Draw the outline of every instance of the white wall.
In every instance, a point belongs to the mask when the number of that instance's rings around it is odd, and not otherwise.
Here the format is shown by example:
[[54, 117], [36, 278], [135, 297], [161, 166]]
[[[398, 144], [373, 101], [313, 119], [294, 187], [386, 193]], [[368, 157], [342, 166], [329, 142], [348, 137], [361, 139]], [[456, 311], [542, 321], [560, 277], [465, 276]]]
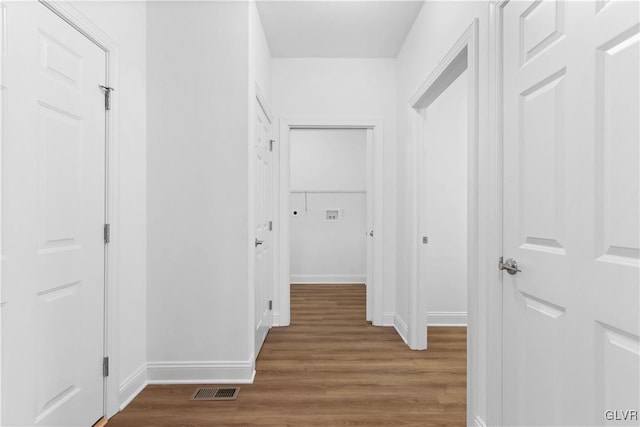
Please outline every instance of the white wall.
[[112, 357], [112, 371], [117, 375], [119, 387], [119, 405], [126, 403], [146, 382], [145, 368], [147, 357], [147, 198], [147, 178], [146, 67], [146, 5], [142, 2], [73, 2], [73, 6], [119, 44], [119, 68], [117, 72], [117, 85], [115, 94], [118, 98], [118, 109], [112, 111], [119, 123], [119, 163], [120, 183], [119, 190], [120, 202], [119, 220], [112, 230], [112, 238], [119, 243], [119, 271], [117, 295], [118, 299], [118, 333], [117, 354]]
[[[479, 111], [479, 132], [480, 164], [478, 185], [482, 194], [494, 194], [488, 178], [497, 166], [487, 157], [489, 112], [488, 104], [489, 64], [489, 2], [478, 1], [442, 2], [425, 2], [397, 58], [397, 116], [398, 136], [397, 229], [397, 271], [396, 308], [399, 323], [409, 323], [409, 285], [412, 279], [411, 253], [419, 236], [414, 236], [412, 227], [414, 207], [413, 200], [414, 185], [412, 168], [413, 162], [412, 115], [416, 114], [408, 103], [410, 98], [459, 38], [477, 17], [479, 21], [479, 92], [481, 103]], [[489, 424], [498, 409], [487, 407], [486, 394], [495, 392], [488, 388], [486, 346], [486, 339], [489, 333], [484, 322], [470, 326], [469, 354], [468, 363], [475, 366], [473, 374], [469, 379], [474, 391], [470, 396], [467, 413], [470, 424], [485, 422]], [[480, 297], [473, 311], [486, 314], [487, 301], [484, 296], [489, 293], [489, 277], [495, 273], [495, 260], [491, 249], [480, 252], [480, 275], [472, 285], [476, 287]], [[480, 248], [494, 248], [496, 244], [495, 236], [487, 235], [487, 230], [496, 229], [489, 226], [497, 218], [482, 216], [478, 225]], [[480, 198], [479, 212], [495, 211], [494, 206], [486, 206], [487, 201]]]
[[366, 147], [367, 139], [366, 130], [362, 129], [295, 129], [291, 131], [290, 142], [290, 191], [366, 191]]
[[[295, 129], [291, 131], [290, 144], [291, 185], [290, 212], [291, 283], [364, 283], [366, 278], [366, 150], [367, 140], [366, 129]], [[338, 209], [338, 219], [327, 221], [326, 209]]]
[[467, 74], [466, 70], [427, 108], [424, 139], [422, 143], [425, 152], [424, 163], [426, 181], [423, 185], [424, 196], [423, 223], [421, 234], [428, 236], [430, 242], [422, 248], [424, 252], [421, 260], [424, 264], [428, 317], [428, 325], [451, 324], [465, 324], [467, 308], [467, 148], [468, 136], [467, 119], [468, 93]]
[[148, 2], [147, 7], [149, 174], [149, 237], [148, 241], [149, 273], [148, 309], [149, 335], [148, 351], [150, 380], [164, 382], [250, 381], [253, 373], [253, 342], [250, 304], [253, 284], [249, 285], [249, 179], [248, 154], [250, 101], [249, 84], [249, 4], [245, 2]]
[[396, 256], [395, 248], [396, 220], [395, 198], [396, 194], [396, 147], [395, 143], [396, 101], [396, 74], [395, 59], [297, 59], [273, 58], [272, 63], [272, 79], [273, 109], [280, 117], [292, 119], [325, 119], [329, 120], [374, 119], [382, 121], [384, 128], [384, 233], [383, 237], [384, 263], [383, 267], [384, 297], [384, 324], [393, 324], [393, 314], [395, 310]]

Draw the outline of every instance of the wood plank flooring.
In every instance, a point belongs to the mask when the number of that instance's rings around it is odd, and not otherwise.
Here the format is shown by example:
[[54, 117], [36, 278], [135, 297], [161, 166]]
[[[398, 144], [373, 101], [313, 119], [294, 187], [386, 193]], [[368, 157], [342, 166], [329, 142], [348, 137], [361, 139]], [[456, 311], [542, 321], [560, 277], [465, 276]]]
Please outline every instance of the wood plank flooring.
[[150, 385], [123, 411], [109, 420], [108, 427], [171, 426], [333, 426], [465, 426], [466, 419], [466, 328], [429, 328], [429, 349], [425, 351], [410, 351], [393, 328], [374, 327], [365, 321], [365, 290], [363, 285], [291, 285], [291, 327], [274, 328], [270, 331], [257, 361], [255, 384], [243, 385], [237, 401], [195, 402], [189, 400], [197, 385]]

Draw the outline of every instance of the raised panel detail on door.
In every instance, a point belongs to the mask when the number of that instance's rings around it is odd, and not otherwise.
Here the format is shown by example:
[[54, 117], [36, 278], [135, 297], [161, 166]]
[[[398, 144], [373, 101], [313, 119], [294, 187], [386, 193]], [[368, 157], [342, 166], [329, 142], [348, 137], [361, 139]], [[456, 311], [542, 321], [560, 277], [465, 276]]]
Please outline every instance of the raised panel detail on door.
[[562, 373], [562, 344], [566, 331], [566, 323], [564, 317], [564, 309], [554, 304], [532, 296], [524, 294], [525, 304], [527, 308], [524, 315], [526, 328], [523, 332], [523, 340], [526, 344], [521, 348], [519, 372], [520, 380], [526, 389], [527, 395], [538, 395], [538, 399], [520, 399], [519, 404], [520, 410], [525, 413], [521, 414], [533, 425], [543, 425], [545, 419], [551, 418], [555, 420], [559, 419], [559, 411], [564, 391], [563, 387], [557, 385], [557, 379]]
[[[597, 399], [599, 403], [596, 409], [598, 417], [607, 410], [636, 410], [640, 397], [637, 386], [637, 380], [640, 376], [640, 346], [639, 337], [605, 324], [599, 323], [595, 326], [597, 330], [596, 347]], [[638, 425], [636, 420], [630, 419], [625, 422], [611, 420], [605, 425]]]
[[564, 34], [564, 3], [547, 0], [537, 0], [530, 5], [521, 16], [521, 33], [520, 37], [521, 41], [521, 63], [523, 64], [530, 60], [550, 46]]
[[41, 65], [43, 69], [50, 77], [69, 84], [76, 87], [79, 83], [82, 69], [82, 59], [81, 55], [74, 51], [68, 46], [43, 31], [39, 31], [39, 53]]
[[520, 182], [519, 197], [521, 198], [520, 213], [523, 241], [523, 249], [535, 250], [557, 254], [564, 254], [565, 250], [562, 245], [563, 221], [563, 202], [564, 198], [563, 177], [565, 172], [563, 161], [564, 138], [563, 113], [564, 69], [544, 79], [522, 93], [520, 99], [520, 127], [519, 131], [520, 143]]
[[80, 391], [81, 387], [80, 375], [82, 371], [77, 369], [75, 360], [68, 355], [81, 353], [81, 337], [82, 313], [78, 308], [82, 303], [78, 293], [81, 281], [69, 282], [38, 293], [36, 348], [36, 407], [37, 411], [36, 424], [44, 419], [58, 408], [63, 405]]
[[640, 231], [638, 219], [640, 215], [640, 175], [639, 148], [640, 134], [638, 122], [640, 86], [638, 82], [640, 55], [640, 29], [636, 26], [624, 32], [598, 49], [596, 79], [597, 90], [596, 145], [596, 171], [599, 177], [595, 195], [597, 222], [597, 254], [601, 261], [628, 263], [636, 265], [640, 262]]
[[81, 182], [80, 169], [80, 161], [82, 153], [82, 118], [71, 113], [46, 104], [39, 104], [39, 144], [38, 148], [39, 156], [38, 169], [39, 183], [38, 200], [42, 234], [42, 249], [69, 247], [77, 248], [78, 220], [78, 214]]

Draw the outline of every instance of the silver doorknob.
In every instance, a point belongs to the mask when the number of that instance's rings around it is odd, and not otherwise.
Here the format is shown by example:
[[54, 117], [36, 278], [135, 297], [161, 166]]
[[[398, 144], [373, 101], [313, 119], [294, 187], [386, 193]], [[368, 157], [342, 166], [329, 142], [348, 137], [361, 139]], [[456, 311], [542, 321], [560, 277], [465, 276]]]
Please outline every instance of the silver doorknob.
[[265, 242], [262, 240], [258, 240], [256, 237], [255, 242], [255, 247], [259, 247], [258, 246], [263, 244]]
[[522, 270], [518, 269], [518, 265], [516, 260], [512, 258], [510, 258], [503, 262], [503, 258], [501, 257], [499, 261], [499, 269], [502, 270], [506, 270], [508, 274], [514, 275], [519, 272]]

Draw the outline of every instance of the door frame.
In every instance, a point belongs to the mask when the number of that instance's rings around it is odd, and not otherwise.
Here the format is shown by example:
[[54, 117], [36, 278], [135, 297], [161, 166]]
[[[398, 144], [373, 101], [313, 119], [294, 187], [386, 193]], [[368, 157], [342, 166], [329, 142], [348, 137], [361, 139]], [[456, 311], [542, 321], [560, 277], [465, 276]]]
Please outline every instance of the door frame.
[[[424, 121], [420, 115], [465, 69], [468, 74], [467, 207], [467, 424], [477, 426], [500, 425], [502, 384], [501, 345], [502, 322], [501, 311], [501, 276], [497, 268], [492, 270], [494, 255], [496, 262], [501, 250], [502, 221], [500, 172], [501, 158], [494, 138], [495, 128], [495, 95], [491, 91], [497, 80], [493, 63], [489, 60], [489, 93], [481, 92], [480, 61], [479, 19], [475, 18], [466, 29], [410, 99], [409, 106], [414, 112], [412, 116], [413, 161], [411, 165], [411, 179], [414, 184], [412, 221], [413, 236], [416, 240], [412, 246], [411, 261], [412, 268], [409, 286], [409, 346], [413, 349], [426, 349], [427, 325], [426, 295], [420, 271], [420, 250], [422, 243], [420, 232], [420, 193], [423, 187], [420, 182], [420, 172], [424, 166], [420, 156], [422, 138], [425, 133]], [[489, 121], [488, 139], [484, 140], [481, 128], [488, 115]], [[481, 114], [480, 105], [488, 101], [489, 111], [487, 115]], [[490, 22], [495, 16], [492, 8], [489, 14]], [[489, 6], [493, 8], [495, 0]]]
[[[468, 86], [467, 95], [468, 99], [467, 118], [468, 135], [467, 142], [467, 259], [468, 268], [467, 279], [468, 302], [477, 300], [477, 288], [472, 285], [474, 278], [478, 277], [478, 148], [479, 135], [478, 46], [478, 21], [476, 18], [411, 98], [409, 102], [413, 112], [414, 126], [413, 151], [414, 155], [413, 172], [414, 191], [413, 234], [419, 237], [421, 231], [420, 223], [424, 212], [421, 203], [421, 194], [424, 189], [421, 172], [425, 166], [421, 155], [423, 140], [426, 133], [425, 120], [421, 117], [428, 106], [440, 96], [464, 71], [468, 71]], [[412, 349], [427, 349], [427, 311], [425, 302], [428, 297], [424, 284], [425, 278], [420, 270], [420, 252], [423, 242], [418, 238], [412, 248], [413, 269], [410, 283], [409, 344]], [[472, 330], [476, 323], [476, 316], [474, 304], [468, 304], [467, 326]]]
[[[118, 360], [119, 350], [117, 313], [118, 313], [119, 265], [119, 213], [120, 209], [119, 186], [120, 151], [119, 138], [119, 115], [114, 112], [119, 111], [119, 98], [117, 89], [111, 93], [111, 110], [105, 110], [105, 151], [105, 222], [110, 224], [111, 242], [105, 246], [104, 275], [104, 329], [104, 349], [105, 357], [109, 357], [109, 367], [111, 374], [104, 379], [103, 404], [103, 416], [107, 419], [119, 411], [119, 403]], [[62, 19], [105, 52], [106, 62], [106, 86], [119, 88], [119, 45], [95, 24], [86, 17], [69, 1], [37, 0], [43, 5]]]
[[383, 326], [383, 287], [383, 183], [383, 121], [375, 119], [280, 119], [280, 143], [278, 147], [279, 153], [276, 157], [278, 163], [276, 167], [279, 180], [279, 200], [276, 204], [278, 211], [279, 233], [276, 233], [278, 262], [275, 263], [276, 271], [276, 288], [274, 294], [273, 326], [288, 326], [290, 322], [290, 224], [289, 220], [290, 200], [290, 134], [292, 129], [362, 129], [367, 131], [367, 145], [372, 148], [372, 156], [367, 156], [368, 163], [368, 188], [372, 188], [373, 216], [373, 267], [371, 284], [367, 284], [367, 312], [373, 325]]

